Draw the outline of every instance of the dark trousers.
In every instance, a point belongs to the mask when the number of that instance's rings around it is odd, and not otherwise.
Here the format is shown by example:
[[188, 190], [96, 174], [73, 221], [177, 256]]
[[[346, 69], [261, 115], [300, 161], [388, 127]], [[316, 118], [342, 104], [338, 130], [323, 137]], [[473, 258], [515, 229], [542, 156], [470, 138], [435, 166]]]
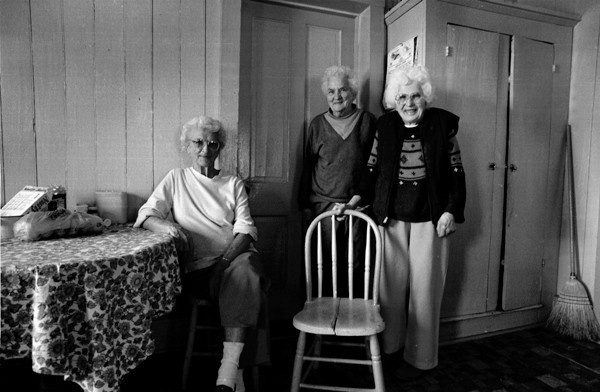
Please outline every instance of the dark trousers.
[[268, 316], [266, 306], [266, 292], [269, 285], [268, 280], [263, 273], [262, 264], [259, 255], [255, 252], [245, 252], [232, 260], [229, 267], [222, 272], [220, 287], [217, 299], [210, 294], [209, 283], [212, 276], [218, 269], [211, 267], [198, 270], [185, 274], [183, 278], [183, 289], [190, 295], [203, 299], [207, 299], [218, 305], [221, 323], [222, 327], [241, 328], [247, 328], [244, 348], [240, 360], [240, 368], [251, 366], [269, 361], [269, 347]]

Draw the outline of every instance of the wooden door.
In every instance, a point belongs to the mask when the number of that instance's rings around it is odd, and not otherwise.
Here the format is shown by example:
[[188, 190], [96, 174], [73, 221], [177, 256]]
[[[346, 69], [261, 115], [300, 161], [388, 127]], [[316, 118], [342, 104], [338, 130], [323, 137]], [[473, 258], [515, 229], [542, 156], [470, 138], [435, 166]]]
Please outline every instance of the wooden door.
[[508, 310], [541, 304], [543, 259], [545, 232], [550, 215], [558, 212], [548, 210], [548, 175], [551, 135], [552, 99], [554, 48], [552, 44], [514, 36], [512, 45], [511, 86], [510, 97], [507, 188], [506, 217], [506, 241], [504, 261], [502, 308]]
[[509, 61], [509, 37], [502, 34], [449, 24], [447, 30], [446, 84], [447, 92], [446, 109], [460, 116], [458, 137], [466, 174], [467, 186], [466, 223], [460, 225], [452, 240], [451, 254], [443, 306], [443, 317], [483, 313], [497, 308], [500, 270], [504, 190], [506, 138], [506, 125]]
[[354, 66], [354, 18], [278, 5], [247, 1], [243, 4], [242, 21], [242, 55], [241, 62], [239, 166], [241, 175], [246, 178], [251, 189], [250, 206], [259, 231], [258, 247], [262, 254], [272, 283], [270, 294], [270, 314], [272, 319], [289, 319], [300, 309], [304, 299], [303, 239], [296, 195], [301, 169], [301, 154], [304, 130], [311, 118], [329, 108], [321, 89], [321, 76], [327, 66], [338, 64]]

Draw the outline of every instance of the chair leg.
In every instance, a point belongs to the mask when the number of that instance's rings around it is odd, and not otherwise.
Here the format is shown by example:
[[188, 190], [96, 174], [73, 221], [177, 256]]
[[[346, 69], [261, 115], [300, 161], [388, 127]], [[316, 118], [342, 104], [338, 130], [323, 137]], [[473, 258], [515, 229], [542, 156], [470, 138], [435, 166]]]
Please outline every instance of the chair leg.
[[[368, 336], [364, 338], [364, 343], [366, 354], [366, 358], [371, 358], [370, 341], [370, 336], [369, 338]], [[373, 373], [373, 369], [371, 366], [369, 369], [370, 373]]]
[[186, 344], [186, 349], [183, 366], [183, 370], [181, 384], [181, 388], [185, 391], [187, 387], [187, 383], [193, 350], [196, 330], [197, 318], [198, 310], [196, 305], [192, 305], [188, 330], [188, 336]]
[[370, 343], [370, 347], [372, 364], [374, 381], [375, 383], [375, 392], [385, 392], [385, 386], [383, 373], [383, 369], [381, 360], [380, 349], [378, 340], [377, 335], [372, 335], [369, 337]]
[[291, 392], [299, 392], [299, 386], [302, 373], [303, 358], [306, 344], [306, 333], [300, 330], [298, 339], [293, 371], [291, 390]]
[[255, 392], [259, 392], [260, 383], [259, 382], [259, 366], [253, 366], [252, 369], [252, 379], [253, 391]]
[[[322, 355], [322, 351], [323, 339], [322, 335], [316, 335], [315, 337], [314, 352], [311, 354], [316, 357], [321, 357]], [[313, 362], [312, 365], [312, 369], [318, 369], [320, 362]]]

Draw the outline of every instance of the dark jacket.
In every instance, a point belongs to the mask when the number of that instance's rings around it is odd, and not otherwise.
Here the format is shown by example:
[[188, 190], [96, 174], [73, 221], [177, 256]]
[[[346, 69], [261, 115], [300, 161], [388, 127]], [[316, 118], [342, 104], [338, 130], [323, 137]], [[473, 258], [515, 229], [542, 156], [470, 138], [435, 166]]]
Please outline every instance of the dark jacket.
[[[453, 214], [456, 223], [464, 222], [464, 211], [466, 196], [465, 175], [462, 166], [451, 168], [448, 150], [448, 141], [458, 130], [459, 117], [447, 111], [437, 108], [428, 108], [425, 112], [421, 124], [421, 139], [426, 169], [426, 177], [431, 220], [435, 227], [441, 215], [445, 212], [449, 212]], [[361, 183], [360, 196], [372, 202], [374, 216], [379, 224], [385, 225], [390, 209], [391, 197], [399, 166], [399, 157], [403, 141], [408, 138], [407, 131], [397, 110], [383, 114], [377, 121], [378, 138], [377, 159], [376, 165], [367, 167]]]

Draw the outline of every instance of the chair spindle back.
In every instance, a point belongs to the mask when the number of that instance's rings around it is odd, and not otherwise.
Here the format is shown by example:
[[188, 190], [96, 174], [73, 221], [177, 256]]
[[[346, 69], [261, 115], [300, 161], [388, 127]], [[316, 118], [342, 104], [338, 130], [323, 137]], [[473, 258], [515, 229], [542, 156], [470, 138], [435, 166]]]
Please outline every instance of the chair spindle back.
[[[316, 217], [308, 228], [305, 239], [305, 264], [307, 299], [312, 301], [312, 291], [313, 287], [312, 276], [312, 238], [315, 231], [317, 235], [317, 249], [316, 253], [317, 261], [317, 297], [323, 297], [323, 268], [331, 268], [332, 276], [333, 297], [338, 298], [338, 258], [336, 221], [340, 216], [330, 210]], [[358, 219], [365, 222], [367, 226], [366, 232], [364, 255], [363, 288], [364, 299], [369, 300], [370, 283], [373, 281], [372, 299], [376, 305], [378, 302], [379, 282], [382, 248], [379, 230], [373, 220], [364, 213], [352, 210], [346, 210], [343, 215], [349, 222], [347, 253], [348, 297], [354, 299], [354, 256], [356, 251], [354, 241], [354, 220]], [[324, 219], [331, 219], [331, 266], [324, 266], [323, 231], [322, 223]], [[375, 253], [375, 265], [372, 269], [372, 238], [376, 238]], [[371, 280], [371, 273], [375, 274]]]

